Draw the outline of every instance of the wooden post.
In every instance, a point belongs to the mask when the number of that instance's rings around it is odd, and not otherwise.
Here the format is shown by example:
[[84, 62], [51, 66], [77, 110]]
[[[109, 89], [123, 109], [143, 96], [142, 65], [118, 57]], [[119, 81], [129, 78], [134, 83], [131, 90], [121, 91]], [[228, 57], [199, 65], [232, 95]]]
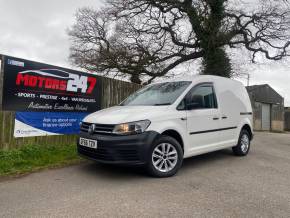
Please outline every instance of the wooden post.
[[6, 114], [2, 110], [3, 90], [3, 86], [4, 68], [4, 56], [0, 54], [0, 107], [2, 119], [1, 118], [0, 139], [1, 147], [2, 149], [5, 148], [6, 141], [5, 138], [5, 128], [7, 128], [5, 116]]
[[2, 110], [2, 106], [3, 92], [3, 85], [4, 69], [4, 56], [0, 54], [0, 110]]

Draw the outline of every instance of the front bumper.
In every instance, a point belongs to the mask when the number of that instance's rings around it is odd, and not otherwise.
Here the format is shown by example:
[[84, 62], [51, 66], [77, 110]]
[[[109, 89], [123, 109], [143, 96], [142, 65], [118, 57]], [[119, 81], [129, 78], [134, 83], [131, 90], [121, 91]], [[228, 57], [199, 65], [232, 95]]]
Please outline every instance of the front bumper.
[[97, 149], [90, 148], [79, 145], [79, 138], [77, 144], [77, 150], [79, 155], [84, 157], [90, 159], [103, 163], [125, 165], [139, 165], [146, 164], [148, 156], [149, 151], [153, 142], [159, 133], [153, 131], [149, 131], [139, 134], [122, 136], [112, 135], [96, 135], [98, 134], [91, 135], [85, 132], [80, 133], [79, 137], [90, 139], [97, 140], [98, 145]]

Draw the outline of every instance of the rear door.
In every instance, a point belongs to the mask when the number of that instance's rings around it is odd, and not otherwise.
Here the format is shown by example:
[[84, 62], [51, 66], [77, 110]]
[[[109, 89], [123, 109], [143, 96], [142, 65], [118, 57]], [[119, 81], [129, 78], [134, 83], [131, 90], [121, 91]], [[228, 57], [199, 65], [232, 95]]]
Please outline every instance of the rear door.
[[220, 133], [218, 130], [220, 127], [220, 113], [218, 108], [216, 95], [214, 89], [213, 83], [202, 83], [192, 88], [192, 90], [188, 93], [186, 97], [187, 106], [187, 129], [189, 136], [191, 146], [190, 150], [207, 149], [205, 148], [217, 145], [220, 141]]

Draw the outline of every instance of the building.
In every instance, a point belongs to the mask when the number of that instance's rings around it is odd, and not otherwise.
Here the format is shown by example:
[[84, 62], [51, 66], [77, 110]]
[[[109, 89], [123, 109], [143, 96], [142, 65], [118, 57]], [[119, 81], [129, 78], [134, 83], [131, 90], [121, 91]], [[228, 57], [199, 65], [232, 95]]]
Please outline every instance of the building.
[[248, 86], [247, 88], [252, 104], [253, 109], [254, 125], [255, 130], [278, 131], [284, 131], [284, 98], [279, 94], [268, 84], [258, 85]]

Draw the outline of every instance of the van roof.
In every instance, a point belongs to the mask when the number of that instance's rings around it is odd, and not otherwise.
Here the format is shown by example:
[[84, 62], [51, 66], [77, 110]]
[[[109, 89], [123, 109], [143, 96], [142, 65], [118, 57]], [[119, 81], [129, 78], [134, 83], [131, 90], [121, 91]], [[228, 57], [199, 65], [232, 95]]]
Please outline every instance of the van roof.
[[224, 77], [211, 75], [192, 75], [194, 76], [189, 76], [177, 77], [164, 80], [156, 82], [157, 83], [171, 82], [178, 81], [196, 81], [200, 82], [217, 81], [231, 81], [239, 84], [242, 85], [241, 81], [240, 83], [239, 81]]

